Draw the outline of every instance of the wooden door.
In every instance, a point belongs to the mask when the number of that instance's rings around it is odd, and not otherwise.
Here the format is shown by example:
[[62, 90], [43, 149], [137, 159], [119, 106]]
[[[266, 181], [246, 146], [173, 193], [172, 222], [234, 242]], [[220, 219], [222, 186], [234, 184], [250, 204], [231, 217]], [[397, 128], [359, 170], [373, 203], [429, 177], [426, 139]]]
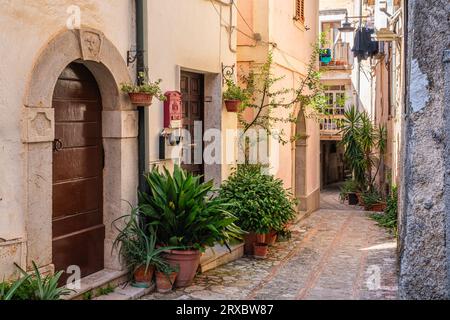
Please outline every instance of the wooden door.
[[103, 224], [103, 167], [104, 157], [102, 143], [102, 121], [101, 117], [102, 105], [100, 92], [95, 79], [88, 69], [81, 64], [72, 63], [63, 72], [57, 82], [53, 98], [53, 106], [55, 110], [55, 138], [53, 156], [53, 262], [57, 271], [66, 271], [68, 266], [75, 265], [81, 268], [82, 277], [92, 274], [104, 268], [104, 250], [105, 228]]
[[[184, 139], [183, 146], [183, 153], [189, 153], [191, 157], [184, 157], [184, 159], [189, 159], [190, 163], [182, 162], [182, 168], [197, 175], [204, 175], [203, 152], [204, 104], [204, 75], [187, 72], [181, 72], [181, 89], [183, 105], [183, 128], [190, 133], [191, 139]], [[194, 126], [196, 121], [201, 121], [201, 135], [194, 133]], [[197, 160], [195, 154], [197, 151]]]

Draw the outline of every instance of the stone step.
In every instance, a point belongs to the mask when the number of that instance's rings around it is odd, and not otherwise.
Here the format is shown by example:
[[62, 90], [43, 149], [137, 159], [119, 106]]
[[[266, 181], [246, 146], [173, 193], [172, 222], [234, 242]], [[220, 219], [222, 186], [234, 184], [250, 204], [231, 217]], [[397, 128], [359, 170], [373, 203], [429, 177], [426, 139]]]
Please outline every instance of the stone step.
[[222, 246], [218, 245], [212, 248], [208, 248], [201, 258], [200, 265], [200, 272], [204, 273], [205, 272], [237, 260], [243, 257], [244, 253], [244, 243], [240, 243], [235, 245], [230, 246], [231, 252], [226, 246]]
[[155, 291], [155, 284], [153, 284], [148, 288], [136, 288], [128, 284], [124, 287], [120, 286], [115, 289], [112, 293], [94, 298], [93, 300], [121, 301], [128, 300], [137, 300], [144, 296], [149, 294]]
[[69, 295], [64, 297], [64, 300], [85, 300], [87, 296], [91, 299], [97, 297], [102, 288], [115, 288], [127, 282], [128, 280], [128, 271], [118, 271], [105, 269], [82, 279], [81, 280], [81, 288], [77, 290]]

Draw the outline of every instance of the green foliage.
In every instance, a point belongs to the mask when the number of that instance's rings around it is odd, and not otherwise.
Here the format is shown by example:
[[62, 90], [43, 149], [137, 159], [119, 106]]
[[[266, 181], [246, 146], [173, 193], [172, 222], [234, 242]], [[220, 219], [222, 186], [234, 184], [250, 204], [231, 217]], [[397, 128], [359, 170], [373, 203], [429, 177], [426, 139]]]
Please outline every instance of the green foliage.
[[[297, 138], [287, 139], [286, 135], [290, 137], [290, 132], [286, 134], [285, 131], [275, 132], [274, 128], [280, 128], [276, 124], [296, 123], [298, 119], [299, 114], [304, 115], [307, 107], [311, 110], [307, 116], [312, 117], [323, 110], [326, 103], [323, 87], [320, 80], [321, 75], [317, 67], [317, 62], [323, 45], [326, 38], [322, 35], [320, 39], [314, 44], [309, 63], [308, 63], [306, 76], [300, 82], [297, 88], [284, 88], [278, 89], [278, 83], [285, 77], [278, 77], [273, 74], [273, 51], [269, 52], [267, 60], [264, 64], [255, 70], [251, 70], [247, 75], [242, 75], [241, 79], [245, 89], [242, 90], [247, 93], [249, 97], [248, 102], [238, 115], [238, 119], [243, 131], [242, 138], [251, 129], [262, 129], [266, 131], [267, 136], [271, 136], [278, 140], [280, 144], [285, 144]], [[252, 109], [254, 116], [250, 120], [243, 116], [245, 110]], [[245, 149], [245, 142], [241, 142], [241, 148]]]
[[162, 79], [158, 79], [158, 80], [152, 83], [142, 71], [139, 75], [140, 84], [136, 85], [137, 84], [125, 83], [121, 84], [121, 90], [126, 93], [144, 93], [149, 94], [155, 97], [160, 101], [164, 101], [167, 99], [164, 95], [160, 86]]
[[382, 197], [377, 190], [372, 190], [372, 191], [364, 192], [361, 196], [364, 202], [364, 206], [365, 204], [366, 208], [370, 208], [374, 205], [379, 203], [383, 201]]
[[345, 200], [346, 199], [348, 194], [351, 193], [355, 193], [359, 191], [359, 185], [355, 180], [351, 179], [344, 182], [340, 189], [340, 198], [341, 200]]
[[259, 165], [241, 165], [229, 178], [222, 186], [219, 192], [219, 196], [222, 201], [230, 203], [230, 210], [239, 217], [238, 225], [245, 231], [264, 234], [273, 229], [279, 232], [284, 230], [285, 224], [293, 220], [296, 214], [296, 208], [297, 202], [290, 191], [284, 189], [282, 181], [270, 175], [266, 175], [262, 173], [262, 167]]
[[98, 296], [105, 296], [110, 294], [114, 292], [115, 290], [115, 288], [110, 285], [106, 286], [108, 287], [100, 288], [98, 291]]
[[[377, 176], [385, 154], [387, 146], [387, 132], [386, 127], [381, 125], [376, 129], [369, 116], [366, 112], [360, 112], [354, 106], [345, 112], [345, 117], [342, 123], [343, 127], [341, 133], [343, 137], [341, 143], [345, 148], [345, 159], [353, 173], [354, 179], [359, 185], [361, 190], [368, 190], [373, 191], [373, 185]], [[375, 166], [377, 169], [375, 174], [372, 173]]]
[[[162, 253], [166, 250], [178, 249], [180, 248], [175, 246], [169, 247], [157, 247], [157, 241], [156, 232], [153, 227], [146, 220], [138, 208], [132, 208], [131, 214], [120, 218], [114, 221], [113, 224], [119, 233], [114, 243], [113, 248], [119, 248], [120, 256], [126, 259], [127, 267], [134, 271], [144, 265], [147, 271], [150, 266], [155, 266], [163, 263]], [[119, 222], [121, 223], [123, 227], [118, 226]]]
[[382, 214], [373, 214], [371, 217], [381, 226], [388, 229], [392, 230], [393, 232], [397, 232], [398, 210], [398, 190], [395, 186], [392, 191], [387, 200], [387, 206], [385, 212]]
[[89, 292], [85, 292], [83, 295], [83, 300], [91, 300], [93, 299], [93, 295], [92, 291], [87, 291]]
[[28, 276], [17, 280], [10, 284], [5, 282], [1, 283], [0, 284], [0, 301], [14, 300], [18, 300], [17, 298], [19, 290], [28, 279]]
[[227, 89], [224, 93], [223, 96], [224, 100], [237, 100], [241, 101], [244, 105], [248, 102], [249, 97], [249, 93], [245, 89], [241, 89], [233, 80], [227, 79], [226, 81], [227, 85]]
[[71, 291], [63, 287], [58, 287], [59, 280], [63, 273], [62, 271], [52, 275], [42, 276], [37, 266], [33, 261], [33, 274], [29, 274], [19, 266], [15, 264], [22, 274], [24, 279], [23, 283], [19, 286], [14, 294], [13, 300], [44, 300], [42, 301], [60, 300], [62, 296], [68, 295]]
[[153, 170], [145, 177], [151, 193], [140, 193], [140, 209], [145, 216], [150, 225], [156, 228], [157, 239], [162, 245], [180, 246], [186, 249], [193, 249], [204, 250], [205, 246], [213, 246], [217, 243], [228, 246], [229, 241], [234, 238], [241, 239], [244, 232], [233, 223], [238, 219], [228, 211], [229, 206], [212, 194], [213, 182], [202, 183], [201, 178], [183, 170], [177, 165], [174, 169], [173, 175], [165, 168], [161, 174], [157, 168]]

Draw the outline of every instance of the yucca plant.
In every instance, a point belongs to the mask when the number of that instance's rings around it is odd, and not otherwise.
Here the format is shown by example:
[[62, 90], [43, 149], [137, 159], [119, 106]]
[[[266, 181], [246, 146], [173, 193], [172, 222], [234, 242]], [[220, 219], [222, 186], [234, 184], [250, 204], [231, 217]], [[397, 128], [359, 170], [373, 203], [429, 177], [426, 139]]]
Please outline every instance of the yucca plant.
[[19, 266], [16, 263], [15, 265], [21, 272], [25, 279], [21, 286], [19, 286], [18, 291], [19, 291], [21, 287], [26, 287], [27, 296], [22, 296], [22, 299], [27, 300], [42, 300], [47, 301], [56, 300], [60, 300], [62, 296], [68, 295], [73, 291], [63, 287], [59, 287], [59, 280], [63, 274], [63, 270], [53, 275], [48, 275], [44, 277], [40, 272], [35, 262], [32, 262], [33, 266], [33, 274], [29, 274]]
[[214, 196], [213, 187], [213, 182], [202, 183], [200, 176], [195, 176], [176, 165], [172, 175], [165, 167], [161, 173], [158, 169], [152, 170], [146, 177], [150, 193], [140, 193], [140, 209], [146, 217], [149, 224], [155, 228], [158, 241], [163, 245], [182, 247], [186, 250], [194, 249], [203, 251], [206, 246], [213, 246], [217, 243], [228, 246], [229, 241], [233, 238], [241, 239], [243, 231], [235, 225], [236, 217], [228, 211], [229, 205]]
[[18, 290], [22, 285], [24, 282], [28, 280], [28, 276], [17, 280], [11, 284], [9, 284], [5, 282], [0, 283], [0, 301], [3, 301], [14, 300], [15, 295]]
[[[137, 269], [144, 266], [145, 268], [146, 273], [151, 266], [157, 266], [165, 263], [161, 255], [166, 250], [175, 250], [180, 248], [175, 246], [167, 247], [158, 247], [155, 229], [145, 221], [146, 219], [141, 214], [139, 208], [132, 208], [132, 213], [114, 221], [113, 224], [119, 233], [112, 247], [119, 250], [120, 256], [126, 260], [127, 267], [131, 269], [133, 272]], [[118, 222], [123, 222], [123, 227], [118, 226]]]

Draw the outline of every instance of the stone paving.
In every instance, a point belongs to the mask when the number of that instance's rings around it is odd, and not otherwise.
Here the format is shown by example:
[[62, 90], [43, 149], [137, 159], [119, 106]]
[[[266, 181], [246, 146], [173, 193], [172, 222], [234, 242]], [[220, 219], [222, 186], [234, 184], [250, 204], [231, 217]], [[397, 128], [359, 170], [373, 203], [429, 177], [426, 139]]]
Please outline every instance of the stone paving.
[[397, 298], [397, 273], [396, 244], [395, 239], [368, 217], [368, 213], [340, 203], [336, 190], [322, 193], [322, 209], [297, 223], [292, 230], [292, 239], [278, 243], [271, 248], [268, 259], [262, 261], [247, 257], [197, 276], [193, 286], [175, 291], [169, 294], [154, 294], [146, 296], [143, 300], [264, 300], [376, 300]]

